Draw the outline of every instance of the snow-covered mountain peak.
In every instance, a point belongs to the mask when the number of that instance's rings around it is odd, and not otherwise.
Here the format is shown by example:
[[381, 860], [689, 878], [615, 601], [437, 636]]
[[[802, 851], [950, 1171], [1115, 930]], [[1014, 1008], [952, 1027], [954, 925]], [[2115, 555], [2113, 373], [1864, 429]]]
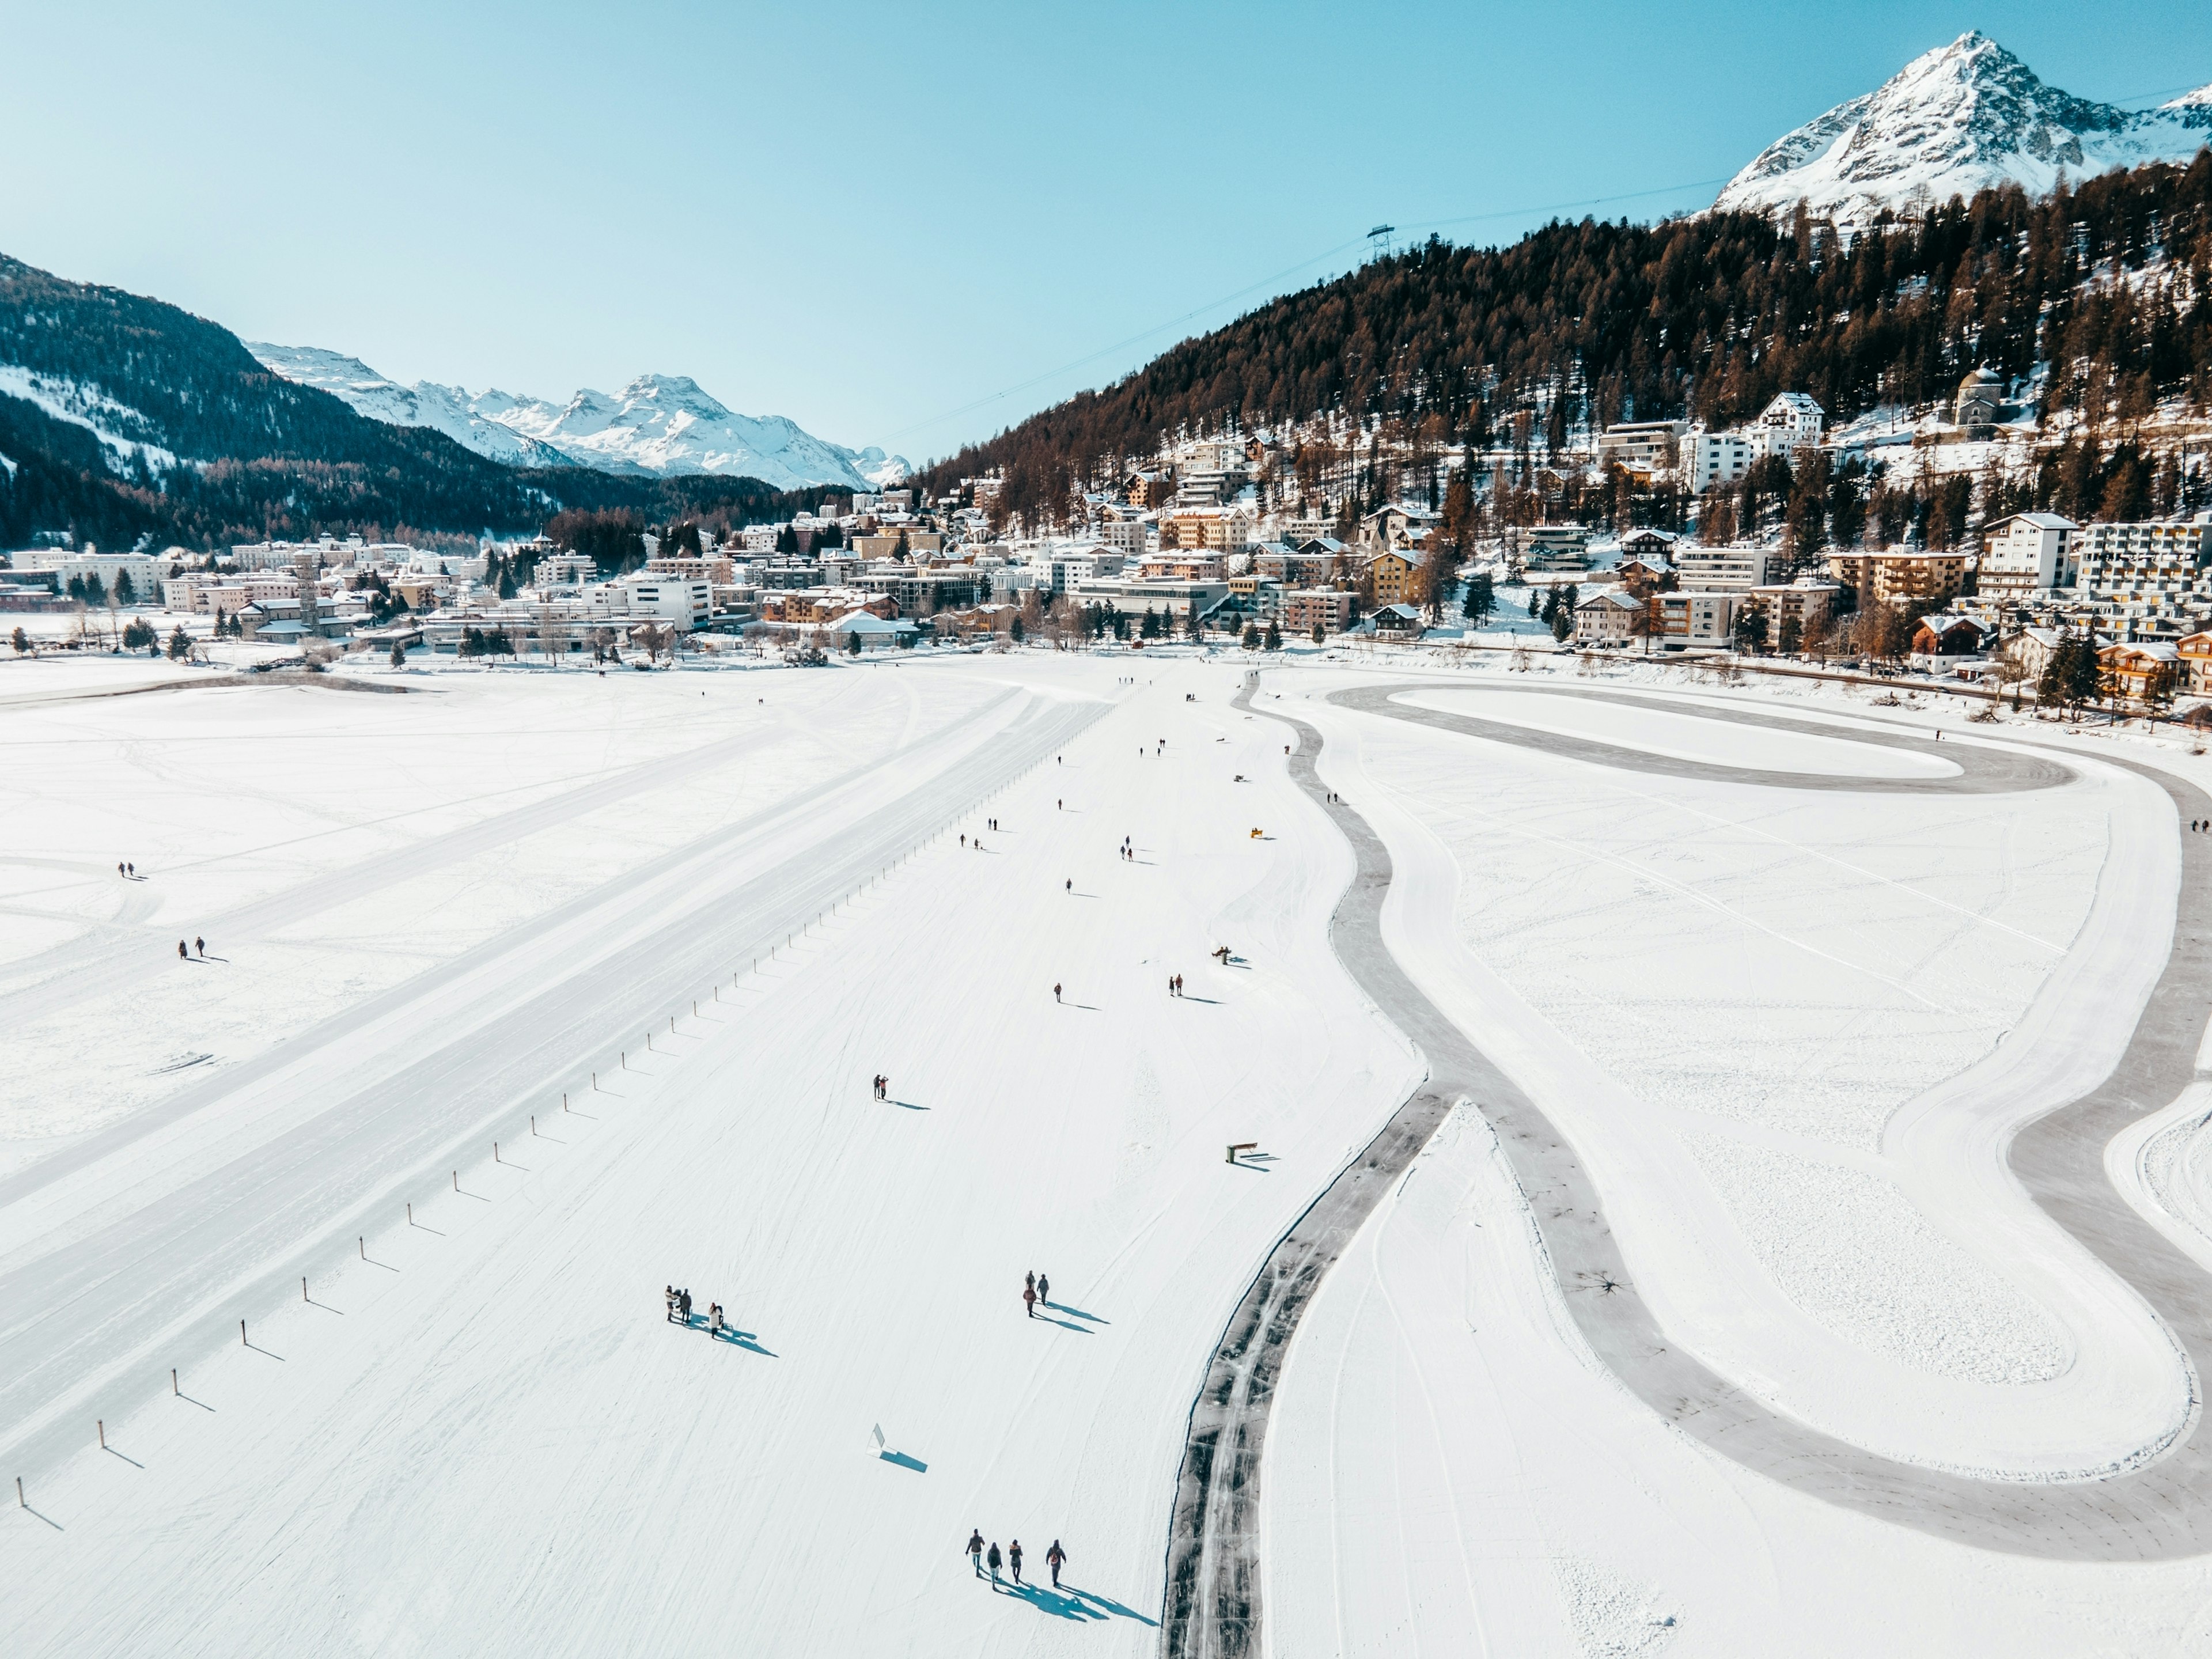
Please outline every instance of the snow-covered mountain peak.
[[425, 380], [410, 388], [393, 382], [356, 359], [326, 350], [262, 344], [249, 347], [272, 372], [331, 392], [366, 415], [392, 424], [434, 427], [479, 453], [517, 465], [580, 465], [617, 473], [709, 474], [753, 477], [781, 489], [830, 484], [869, 491], [905, 477], [907, 461], [875, 447], [858, 452], [816, 438], [784, 416], [750, 416], [735, 413], [687, 376], [642, 374], [614, 395], [585, 387], [561, 404], [490, 390], [477, 395]]
[[1720, 210], [1787, 211], [1802, 200], [1813, 213], [1861, 223], [1885, 210], [1904, 210], [2010, 182], [2037, 194], [2051, 190], [2061, 174], [2079, 178], [2154, 160], [2186, 161], [2204, 143], [2212, 123], [2212, 86], [2154, 111], [2137, 113], [2077, 97], [2044, 82], [2022, 60], [1978, 30], [1919, 56], [1876, 90], [1838, 106], [1777, 141], [1732, 179], [1715, 204]]

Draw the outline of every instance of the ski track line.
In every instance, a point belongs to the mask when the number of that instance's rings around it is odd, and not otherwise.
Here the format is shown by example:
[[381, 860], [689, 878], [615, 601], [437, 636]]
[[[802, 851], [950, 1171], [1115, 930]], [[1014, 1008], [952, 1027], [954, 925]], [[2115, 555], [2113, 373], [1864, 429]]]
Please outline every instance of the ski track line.
[[[479, 1018], [441, 1026], [437, 1042], [351, 1068], [308, 1116], [98, 1227], [58, 1255], [27, 1249], [0, 1274], [0, 1332], [8, 1363], [0, 1372], [0, 1420], [20, 1464], [30, 1469], [73, 1447], [82, 1415], [119, 1416], [143, 1392], [155, 1344], [189, 1364], [198, 1352], [221, 1344], [240, 1315], [256, 1315], [343, 1239], [364, 1210], [434, 1175], [521, 1112], [526, 1099], [604, 1062], [605, 1033], [648, 1026], [699, 988], [730, 975], [730, 963], [866, 884], [884, 864], [932, 841], [953, 819], [1012, 782], [1109, 710], [1107, 702], [1041, 702], [931, 778], [735, 887], [678, 910], [599, 958], [522, 992]], [[307, 1037], [280, 1048], [287, 1063], [302, 1063]]]
[[[179, 923], [187, 932], [214, 935], [229, 943], [252, 939], [323, 912], [638, 794], [680, 782], [791, 735], [779, 722], [731, 735], [686, 750], [619, 769], [540, 799], [422, 841], [373, 855], [338, 874], [315, 877], [208, 918]], [[174, 965], [150, 939], [141, 933], [118, 933], [120, 918], [98, 929], [92, 938], [10, 965], [11, 974], [33, 977], [0, 999], [0, 1018], [20, 1023], [63, 1009], [87, 997], [149, 978]], [[867, 769], [860, 763], [818, 787], [833, 789]], [[1004, 695], [979, 706], [970, 719], [986, 717], [1007, 699]], [[958, 730], [963, 722], [949, 720], [932, 738]], [[368, 826], [344, 825], [335, 832], [346, 833]]]
[[[1671, 1343], [1626, 1273], [1591, 1178], [1548, 1118], [1415, 987], [1383, 942], [1380, 917], [1394, 870], [1388, 849], [1364, 817], [1328, 795], [1316, 772], [1322, 733], [1289, 714], [1252, 708], [1255, 672], [1234, 705], [1283, 722], [1298, 733], [1290, 772], [1352, 842], [1358, 870], [1331, 920], [1332, 941], [1354, 981], [1429, 1060], [1430, 1076], [1281, 1239], [1231, 1317], [1193, 1405], [1170, 1522], [1160, 1652], [1172, 1659], [1231, 1659], [1261, 1651], [1256, 1488], [1273, 1388], [1287, 1341], [1321, 1278], [1462, 1097], [1485, 1114], [1523, 1188], [1567, 1305], [1590, 1347], [1626, 1388], [1675, 1427], [1738, 1464], [1826, 1502], [1935, 1535], [2014, 1554], [2081, 1561], [2173, 1559], [2212, 1553], [2212, 1437], [2198, 1408], [2178, 1441], [2145, 1466], [2095, 1480], [2062, 1484], [1978, 1480], [1892, 1461], [1784, 1418]], [[2169, 957], [2116, 1068], [2095, 1090], [2022, 1128], [2005, 1151], [2007, 1164], [2040, 1208], [2147, 1301], [2201, 1376], [2212, 1371], [2212, 1289], [2200, 1268], [2130, 1206], [2104, 1175], [2103, 1147], [2124, 1127], [2171, 1103], [2191, 1081], [2212, 990], [2212, 846], [2183, 835], [2183, 872]], [[1860, 731], [1747, 710], [1699, 707], [1698, 716], [1931, 755], [1961, 768], [1949, 779], [1861, 779], [1700, 763], [1391, 702], [1394, 693], [1463, 681], [1390, 684], [1331, 693], [1336, 706], [1619, 770], [1824, 793], [1993, 795], [2061, 787], [2076, 775], [2063, 761], [1965, 740], [1942, 746], [1905, 732]], [[2181, 819], [2212, 817], [2212, 797], [2151, 765], [2101, 754], [2094, 758], [2162, 788]], [[1527, 687], [1529, 691], [1683, 712], [1680, 703], [1619, 692]], [[1603, 1297], [1575, 1295], [1576, 1285], [1607, 1279], [1618, 1287]]]

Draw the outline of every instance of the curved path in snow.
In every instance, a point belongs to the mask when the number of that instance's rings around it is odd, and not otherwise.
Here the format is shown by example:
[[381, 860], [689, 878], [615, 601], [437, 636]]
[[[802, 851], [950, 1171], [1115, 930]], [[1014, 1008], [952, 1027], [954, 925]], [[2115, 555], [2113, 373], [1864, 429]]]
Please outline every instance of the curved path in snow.
[[[1670, 1343], [1626, 1272], [1590, 1176], [1547, 1116], [1415, 987], [1383, 943], [1380, 915], [1393, 875], [1389, 851], [1363, 817], [1328, 795], [1315, 769], [1323, 739], [1314, 726], [1275, 711], [1256, 710], [1293, 727], [1300, 739], [1291, 772], [1352, 842], [1358, 871], [1331, 920], [1334, 945], [1357, 983], [1429, 1058], [1430, 1078], [1285, 1235], [1245, 1294], [1221, 1340], [1194, 1407], [1171, 1524], [1161, 1651], [1170, 1656], [1239, 1655], [1259, 1650], [1257, 1486], [1267, 1416], [1286, 1344], [1322, 1275], [1462, 1097], [1472, 1100], [1493, 1126], [1528, 1200], [1561, 1285], [1609, 1283], [1610, 1294], [1566, 1297], [1586, 1341], [1621, 1382], [1662, 1417], [1724, 1456], [1810, 1495], [1956, 1541], [2018, 1553], [2095, 1561], [2180, 1558], [2212, 1552], [2212, 1437], [2199, 1409], [2174, 1447], [2136, 1472], [2071, 1485], [1979, 1480], [1888, 1460], [1784, 1417]], [[2008, 1166], [2044, 1211], [2142, 1296], [2186, 1351], [2199, 1376], [2212, 1374], [2212, 1291], [2201, 1268], [2124, 1200], [2105, 1174], [2105, 1146], [2124, 1126], [2170, 1104], [2191, 1083], [2212, 995], [2212, 845], [2185, 836], [2179, 907], [2167, 962], [2113, 1073], [2087, 1094], [2022, 1130], [2008, 1150]], [[2065, 763], [2036, 755], [1605, 691], [1528, 687], [1535, 693], [1624, 704], [1928, 755], [1960, 769], [1950, 778], [1863, 779], [1714, 765], [1392, 701], [1397, 692], [1460, 684], [1421, 682], [1346, 690], [1329, 701], [1357, 711], [1620, 769], [1790, 789], [1899, 793], [1996, 793], [2055, 787], [2075, 775]], [[2154, 768], [2100, 755], [2162, 787], [2183, 818], [2212, 817], [2205, 793]]]

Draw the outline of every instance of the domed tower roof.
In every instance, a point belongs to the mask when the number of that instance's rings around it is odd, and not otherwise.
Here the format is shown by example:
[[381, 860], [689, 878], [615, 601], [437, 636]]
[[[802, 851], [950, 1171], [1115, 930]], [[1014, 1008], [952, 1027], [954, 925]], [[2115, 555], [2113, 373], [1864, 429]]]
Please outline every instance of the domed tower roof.
[[1960, 383], [1960, 391], [1986, 389], [2001, 390], [2004, 383], [2002, 376], [1986, 366], [1981, 366], [1968, 374]]

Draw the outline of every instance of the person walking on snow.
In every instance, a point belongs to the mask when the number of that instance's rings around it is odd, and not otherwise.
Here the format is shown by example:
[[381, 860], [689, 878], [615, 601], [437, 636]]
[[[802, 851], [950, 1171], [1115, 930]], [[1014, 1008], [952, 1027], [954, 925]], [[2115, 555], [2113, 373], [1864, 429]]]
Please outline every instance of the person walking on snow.
[[1049, 1308], [1048, 1279], [1042, 1274], [1039, 1274], [1036, 1280], [1036, 1289], [1039, 1300]]
[[999, 1583], [999, 1574], [1002, 1561], [1001, 1553], [998, 1545], [994, 1541], [988, 1547], [986, 1559], [990, 1572], [991, 1582], [995, 1587]]
[[974, 1576], [980, 1578], [983, 1576], [981, 1558], [984, 1548], [984, 1542], [979, 1529], [974, 1531], [966, 1547], [966, 1553], [970, 1560]]
[[1062, 986], [1056, 982], [1053, 988], [1056, 1004], [1060, 1002], [1062, 998]]
[[180, 939], [178, 944], [178, 949], [180, 958], [189, 959], [190, 953], [185, 941]]
[[1068, 892], [1072, 894], [1072, 878], [1067, 878], [1065, 884], [1065, 890]]
[[674, 1322], [676, 1304], [676, 1293], [672, 1285], [665, 1287], [665, 1316], [668, 1322]]
[[1051, 1574], [1053, 1588], [1056, 1590], [1060, 1588], [1060, 1573], [1066, 1560], [1066, 1555], [1059, 1540], [1055, 1537], [1047, 1553], [1046, 1558]]
[[204, 939], [196, 936], [194, 943], [198, 955], [203, 959], [205, 956]]
[[725, 1328], [724, 1315], [720, 1304], [710, 1304], [709, 1317], [709, 1330], [711, 1335], [719, 1338]]
[[1036, 1300], [1036, 1292], [1033, 1285], [1025, 1286], [1023, 1295], [1027, 1316], [1033, 1319], [1036, 1316], [1035, 1306]]
[[1010, 1543], [1007, 1553], [1007, 1559], [1013, 1582], [1018, 1586], [1021, 1583], [1021, 1569], [1022, 1550], [1018, 1539]]
[[689, 1326], [692, 1310], [692, 1298], [688, 1288], [678, 1292], [678, 1304], [683, 1322]]

